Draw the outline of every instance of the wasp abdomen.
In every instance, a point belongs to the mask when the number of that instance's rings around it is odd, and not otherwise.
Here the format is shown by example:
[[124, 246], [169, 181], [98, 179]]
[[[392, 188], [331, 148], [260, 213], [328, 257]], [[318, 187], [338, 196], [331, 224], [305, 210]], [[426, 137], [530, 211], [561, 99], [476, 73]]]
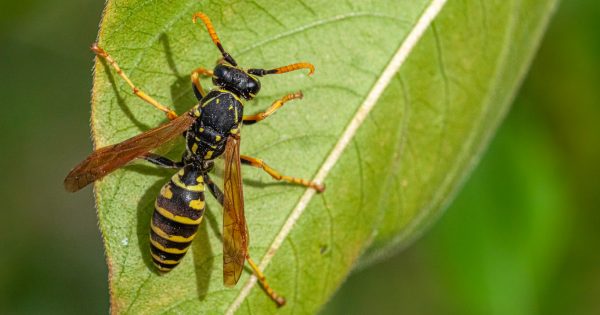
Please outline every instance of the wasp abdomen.
[[195, 236], [203, 215], [205, 204], [203, 174], [197, 166], [190, 164], [181, 169], [178, 173], [174, 174], [169, 182], [163, 186], [155, 203], [155, 209], [151, 223], [150, 241], [151, 245], [151, 253], [155, 266], [162, 272], [168, 272], [180, 263]]

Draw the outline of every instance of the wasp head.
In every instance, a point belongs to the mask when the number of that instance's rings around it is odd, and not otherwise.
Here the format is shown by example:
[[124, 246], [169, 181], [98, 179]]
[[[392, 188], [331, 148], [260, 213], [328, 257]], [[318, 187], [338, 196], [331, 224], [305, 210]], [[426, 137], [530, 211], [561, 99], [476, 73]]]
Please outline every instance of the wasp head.
[[244, 99], [249, 100], [255, 97], [260, 90], [261, 86], [260, 82], [257, 77], [239, 68], [234, 66], [226, 62], [217, 65], [214, 69], [213, 74], [213, 83], [216, 85], [233, 92], [243, 97]]

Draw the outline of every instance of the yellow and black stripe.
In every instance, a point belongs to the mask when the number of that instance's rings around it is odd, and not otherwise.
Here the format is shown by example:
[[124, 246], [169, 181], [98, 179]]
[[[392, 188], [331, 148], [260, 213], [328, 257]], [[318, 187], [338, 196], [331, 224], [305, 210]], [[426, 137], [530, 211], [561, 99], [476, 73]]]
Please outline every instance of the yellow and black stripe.
[[188, 164], [177, 173], [173, 175], [170, 181], [163, 186], [155, 203], [155, 209], [151, 223], [150, 241], [152, 258], [155, 265], [161, 272], [167, 272], [176, 267], [184, 256], [196, 234], [197, 230], [202, 218], [205, 207], [205, 201], [203, 175], [199, 168], [192, 164]]

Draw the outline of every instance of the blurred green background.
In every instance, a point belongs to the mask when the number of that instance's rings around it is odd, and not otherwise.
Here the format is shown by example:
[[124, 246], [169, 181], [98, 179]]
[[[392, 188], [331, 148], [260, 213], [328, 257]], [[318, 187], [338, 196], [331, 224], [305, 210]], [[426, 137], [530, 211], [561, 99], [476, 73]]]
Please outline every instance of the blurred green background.
[[[600, 70], [600, 2], [593, 0], [570, 0], [563, 2], [549, 28], [538, 55], [509, 115], [490, 146], [481, 163], [445, 215], [427, 234], [410, 247], [387, 260], [354, 273], [321, 313], [331, 314], [600, 314]], [[62, 187], [62, 179], [69, 169], [91, 150], [88, 127], [92, 56], [87, 47], [95, 40], [103, 2], [87, 0], [64, 0], [59, 4], [38, 0], [4, 1], [0, 4], [0, 159], [4, 175], [0, 184], [0, 198], [3, 207], [0, 227], [0, 314], [99, 314], [108, 312], [107, 271], [90, 188], [78, 194], [67, 194]]]

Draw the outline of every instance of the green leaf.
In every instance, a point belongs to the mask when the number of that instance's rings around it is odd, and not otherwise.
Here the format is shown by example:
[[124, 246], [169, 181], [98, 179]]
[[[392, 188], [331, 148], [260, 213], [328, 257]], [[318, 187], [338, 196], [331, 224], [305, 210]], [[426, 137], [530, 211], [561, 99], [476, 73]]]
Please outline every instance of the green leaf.
[[[221, 208], [208, 196], [208, 212], [190, 252], [175, 270], [159, 277], [152, 269], [147, 235], [155, 196], [172, 172], [140, 163], [119, 170], [95, 184], [99, 222], [104, 239], [109, 272], [112, 310], [117, 313], [222, 313], [239, 308], [239, 313], [314, 313], [323, 305], [363, 255], [369, 262], [409, 243], [439, 216], [479, 157], [505, 113], [533, 55], [556, 0], [471, 1], [436, 0], [352, 2], [310, 1], [252, 1], [219, 3], [191, 1], [156, 2], [123, 0], [108, 1], [98, 39], [138, 87], [181, 114], [195, 104], [188, 73], [200, 66], [211, 68], [220, 55], [203, 27], [191, 23], [192, 14], [201, 10], [210, 16], [224, 46], [243, 67], [275, 67], [299, 61], [312, 61], [317, 69], [312, 78], [298, 72], [262, 78], [263, 89], [258, 99], [245, 105], [247, 113], [263, 110], [275, 99], [300, 88], [306, 98], [288, 104], [275, 115], [242, 131], [242, 153], [261, 158], [286, 175], [322, 179], [328, 185], [325, 193], [318, 195], [301, 187], [276, 183], [259, 169], [244, 169], [247, 220], [250, 231], [250, 253], [262, 266], [272, 286], [288, 299], [288, 305], [278, 310], [246, 272], [233, 290], [222, 285]], [[129, 88], [105, 62], [97, 62], [94, 82], [92, 124], [96, 147], [119, 142], [165, 121], [164, 115], [133, 96]], [[181, 142], [171, 153], [174, 158], [182, 153]]]

